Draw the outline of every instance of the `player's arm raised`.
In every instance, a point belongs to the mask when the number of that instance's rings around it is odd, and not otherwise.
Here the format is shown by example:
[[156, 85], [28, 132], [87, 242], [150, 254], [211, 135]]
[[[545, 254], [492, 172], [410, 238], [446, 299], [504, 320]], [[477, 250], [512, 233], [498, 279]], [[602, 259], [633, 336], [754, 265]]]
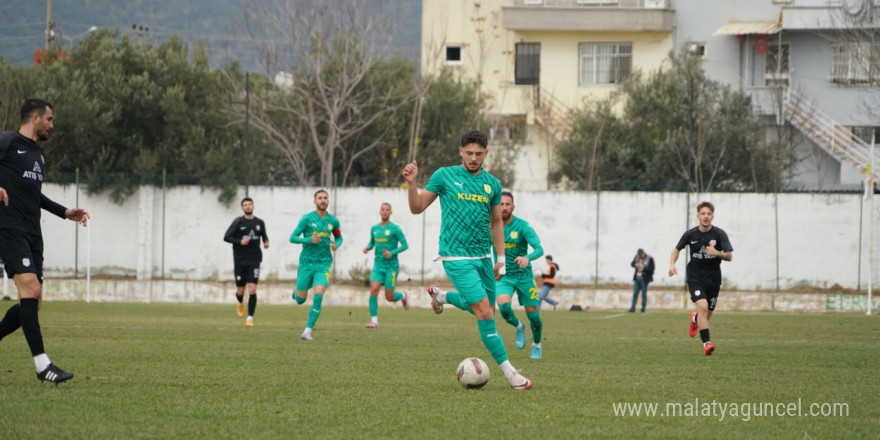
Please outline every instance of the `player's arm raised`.
[[405, 166], [402, 172], [403, 177], [407, 183], [408, 195], [408, 202], [412, 214], [419, 214], [425, 211], [430, 204], [437, 198], [437, 193], [426, 190], [419, 190], [417, 186], [418, 168], [417, 162], [415, 160]]

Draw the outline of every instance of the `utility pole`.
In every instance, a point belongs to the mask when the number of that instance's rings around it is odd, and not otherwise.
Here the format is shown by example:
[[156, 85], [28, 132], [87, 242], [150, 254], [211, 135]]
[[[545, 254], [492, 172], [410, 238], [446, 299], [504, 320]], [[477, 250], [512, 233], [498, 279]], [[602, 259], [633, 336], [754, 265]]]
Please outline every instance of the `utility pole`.
[[45, 43], [45, 49], [48, 53], [51, 43], [54, 37], [54, 24], [52, 20], [52, 0], [47, 0], [47, 16], [46, 20]]

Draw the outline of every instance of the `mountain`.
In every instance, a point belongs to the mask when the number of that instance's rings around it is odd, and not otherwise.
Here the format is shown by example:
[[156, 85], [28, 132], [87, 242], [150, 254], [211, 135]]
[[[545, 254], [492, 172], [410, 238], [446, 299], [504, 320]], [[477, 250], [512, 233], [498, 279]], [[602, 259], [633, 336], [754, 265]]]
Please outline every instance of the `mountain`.
[[[55, 0], [51, 2], [55, 36], [67, 46], [88, 34], [90, 28], [117, 28], [124, 33], [140, 33], [160, 42], [175, 33], [189, 41], [191, 49], [199, 38], [207, 40], [212, 65], [219, 66], [231, 58], [245, 66], [252, 66], [248, 45], [237, 30], [243, 23], [243, 7], [254, 0]], [[45, 33], [48, 1], [0, 1], [0, 55], [12, 64], [27, 65], [32, 64], [34, 51], [45, 48]], [[394, 38], [393, 50], [413, 60], [418, 60], [421, 36], [421, 0], [388, 0], [391, 6], [400, 12], [402, 21]], [[335, 0], [313, 0], [330, 5]]]

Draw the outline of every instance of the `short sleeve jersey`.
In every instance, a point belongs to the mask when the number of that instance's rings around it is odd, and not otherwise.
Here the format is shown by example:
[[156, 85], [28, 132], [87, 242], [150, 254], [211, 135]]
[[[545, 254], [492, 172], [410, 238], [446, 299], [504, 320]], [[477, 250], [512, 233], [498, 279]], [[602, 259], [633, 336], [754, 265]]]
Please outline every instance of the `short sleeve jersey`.
[[[264, 221], [257, 217], [249, 219], [243, 216], [235, 218], [227, 231], [227, 236], [232, 239], [234, 263], [242, 265], [249, 265], [260, 264], [262, 260], [261, 239], [268, 242], [268, 237]], [[245, 236], [249, 236], [250, 240], [247, 246], [240, 245], [241, 239]]]
[[725, 231], [713, 225], [710, 230], [706, 232], [699, 231], [699, 227], [695, 227], [685, 232], [677, 244], [676, 249], [681, 250], [688, 246], [690, 255], [690, 260], [687, 266], [687, 281], [690, 286], [719, 286], [722, 280], [720, 264], [722, 260], [716, 256], [706, 254], [706, 247], [712, 244], [716, 250], [727, 252], [734, 251]]
[[522, 275], [526, 274], [531, 276], [532, 272], [531, 262], [524, 268], [520, 268], [514, 261], [517, 257], [529, 255], [528, 249], [530, 244], [533, 249], [542, 249], [539, 238], [529, 223], [518, 217], [514, 216], [510, 222], [504, 228], [505, 251], [507, 274], [512, 275]]
[[309, 243], [304, 243], [299, 259], [299, 265], [312, 266], [326, 265], [332, 263], [332, 255], [330, 247], [333, 232], [340, 230], [340, 225], [339, 220], [329, 212], [323, 217], [319, 216], [315, 210], [302, 217], [294, 232], [301, 231], [300, 237], [310, 237], [317, 234], [322, 239], [316, 244]]
[[438, 194], [441, 206], [441, 227], [439, 243], [439, 256], [478, 257], [490, 255], [492, 247], [492, 239], [490, 229], [490, 210], [501, 202], [501, 185], [499, 180], [483, 169], [476, 175], [471, 174], [461, 165], [440, 168], [430, 177], [425, 189]]
[[[399, 266], [398, 254], [409, 248], [404, 234], [401, 228], [395, 224], [390, 222], [383, 226], [380, 222], [371, 228], [371, 238], [368, 247], [374, 249], [374, 267], [386, 267]], [[391, 258], [386, 259], [383, 255], [385, 249], [391, 251]]]

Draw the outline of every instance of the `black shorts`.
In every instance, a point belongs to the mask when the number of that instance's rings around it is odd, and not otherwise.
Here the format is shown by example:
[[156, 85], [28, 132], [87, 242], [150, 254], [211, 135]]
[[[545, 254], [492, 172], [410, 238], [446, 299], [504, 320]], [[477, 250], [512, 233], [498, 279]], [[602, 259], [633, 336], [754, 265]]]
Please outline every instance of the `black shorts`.
[[234, 272], [235, 276], [235, 283], [237, 287], [244, 287], [247, 283], [257, 284], [259, 280], [259, 264], [235, 264]]
[[712, 311], [715, 309], [720, 287], [721, 286], [716, 286], [710, 287], [694, 285], [694, 286], [689, 285], [689, 290], [691, 299], [694, 303], [700, 299], [704, 299], [708, 301], [708, 310]]
[[9, 229], [0, 229], [0, 261], [4, 263], [4, 268], [8, 278], [13, 278], [15, 274], [32, 273], [36, 274], [39, 281], [42, 285], [43, 279], [43, 244], [42, 237], [29, 234], [17, 230]]

